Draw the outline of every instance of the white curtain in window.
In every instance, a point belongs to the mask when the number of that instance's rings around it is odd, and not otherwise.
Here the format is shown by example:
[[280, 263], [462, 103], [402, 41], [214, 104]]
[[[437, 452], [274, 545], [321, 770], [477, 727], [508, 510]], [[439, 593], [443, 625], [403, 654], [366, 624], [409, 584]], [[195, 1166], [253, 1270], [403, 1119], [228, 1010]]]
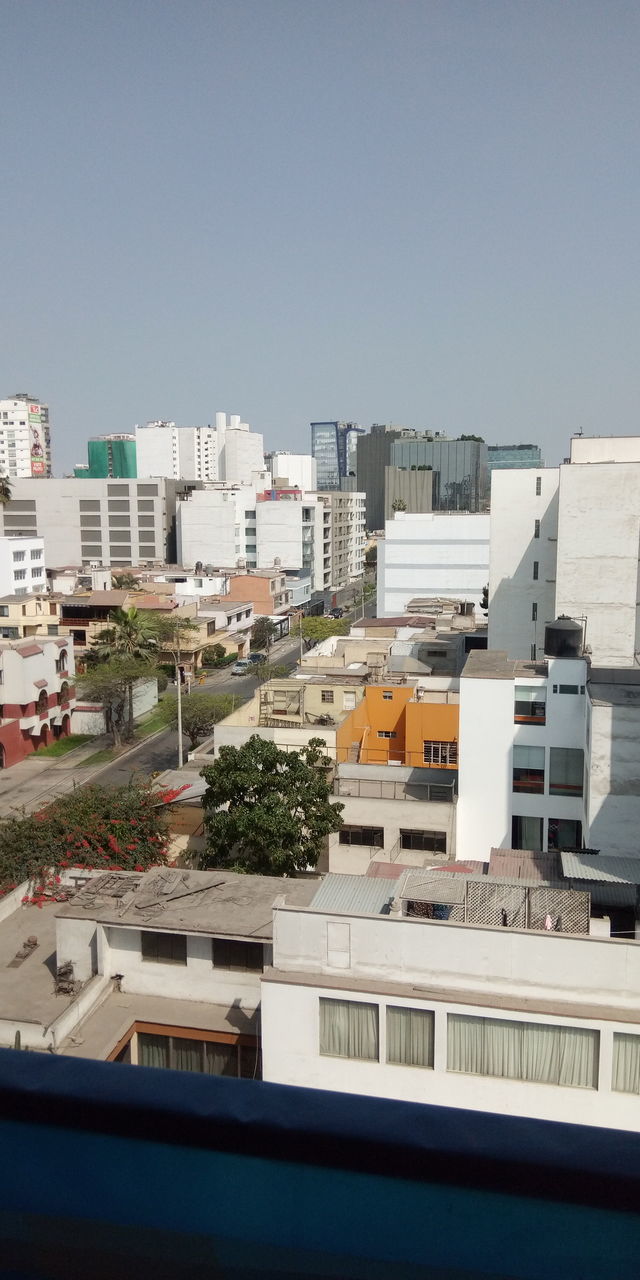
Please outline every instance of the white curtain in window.
[[584, 753], [582, 749], [572, 748], [552, 748], [550, 750], [550, 764], [549, 783], [551, 792], [578, 796], [582, 796], [584, 767]]
[[515, 701], [532, 704], [535, 703], [544, 703], [546, 699], [546, 690], [544, 686], [515, 686]]
[[448, 1018], [448, 1070], [574, 1087], [597, 1088], [599, 1032], [581, 1028], [505, 1021], [451, 1014]]
[[138, 1061], [140, 1065], [151, 1067], [164, 1068], [169, 1068], [169, 1057], [170, 1041], [169, 1037], [152, 1035], [147, 1033], [138, 1033]]
[[433, 1067], [433, 1060], [434, 1017], [433, 1012], [392, 1006], [387, 1006], [387, 1062], [410, 1066]]
[[237, 1046], [225, 1043], [207, 1042], [206, 1049], [206, 1073], [222, 1076], [237, 1076]]
[[617, 1091], [640, 1094], [640, 1036], [629, 1034], [614, 1034], [613, 1053], [613, 1070], [612, 1089]]
[[203, 1049], [202, 1042], [196, 1040], [180, 1038], [173, 1036], [173, 1069], [194, 1072], [203, 1072]]
[[519, 847], [523, 849], [538, 850], [542, 848], [542, 819], [537, 817], [517, 816], [516, 821], [518, 825], [520, 842]]
[[320, 998], [320, 1054], [368, 1060], [378, 1060], [379, 1050], [378, 1006], [374, 1004]]

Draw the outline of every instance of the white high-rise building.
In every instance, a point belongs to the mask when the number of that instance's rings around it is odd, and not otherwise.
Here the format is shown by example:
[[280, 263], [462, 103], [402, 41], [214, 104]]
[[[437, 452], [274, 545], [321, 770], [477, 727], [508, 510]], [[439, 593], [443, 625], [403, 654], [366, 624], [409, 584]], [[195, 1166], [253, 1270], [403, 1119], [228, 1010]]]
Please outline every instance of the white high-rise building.
[[416, 597], [441, 597], [472, 602], [478, 608], [489, 576], [489, 515], [481, 513], [460, 512], [414, 513], [398, 512], [393, 519], [385, 523], [385, 539], [378, 541], [378, 584], [377, 611], [379, 617], [399, 616], [405, 613], [410, 600]]
[[12, 537], [0, 537], [0, 596], [16, 595], [20, 596], [44, 591], [47, 585], [44, 552], [44, 542], [42, 538]]
[[144, 427], [136, 426], [137, 475], [141, 478], [161, 477], [173, 479], [197, 480], [235, 484], [250, 484], [256, 474], [262, 475], [264, 468], [263, 437], [250, 431], [249, 424], [241, 422], [239, 415], [215, 414], [215, 425], [199, 426], [177, 426], [175, 422], [161, 420], [150, 422]]
[[489, 617], [489, 648], [505, 651], [513, 659], [535, 659], [542, 651], [545, 623], [562, 614], [584, 621], [586, 648], [597, 666], [637, 667], [640, 650], [640, 610], [638, 604], [638, 582], [640, 578], [640, 437], [573, 438], [570, 462], [557, 468], [492, 473]]
[[51, 457], [48, 406], [26, 393], [17, 393], [12, 397], [0, 401], [0, 474], [12, 479], [16, 478], [47, 477], [51, 476]]

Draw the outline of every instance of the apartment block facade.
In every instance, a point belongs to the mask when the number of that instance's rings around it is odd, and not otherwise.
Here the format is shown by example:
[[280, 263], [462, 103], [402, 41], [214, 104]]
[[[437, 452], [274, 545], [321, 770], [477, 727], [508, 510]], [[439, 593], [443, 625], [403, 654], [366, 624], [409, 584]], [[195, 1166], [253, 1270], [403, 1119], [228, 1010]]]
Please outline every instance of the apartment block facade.
[[48, 406], [26, 393], [17, 393], [12, 397], [0, 401], [0, 472], [11, 480], [30, 477], [45, 478], [51, 476], [51, 450]]

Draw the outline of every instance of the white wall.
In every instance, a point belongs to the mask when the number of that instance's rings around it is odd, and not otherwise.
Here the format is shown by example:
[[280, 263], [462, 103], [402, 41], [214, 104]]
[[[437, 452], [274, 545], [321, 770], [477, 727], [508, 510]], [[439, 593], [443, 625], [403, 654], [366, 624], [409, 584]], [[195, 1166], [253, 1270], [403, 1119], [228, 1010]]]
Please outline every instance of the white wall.
[[473, 601], [478, 607], [489, 576], [489, 515], [473, 513], [400, 513], [385, 524], [385, 539], [378, 542], [378, 587], [377, 610], [379, 618], [403, 615], [409, 601], [415, 597], [441, 597]]
[[384, 849], [339, 843], [339, 832], [329, 835], [329, 871], [345, 874], [366, 874], [371, 861], [389, 861], [392, 852], [394, 861], [403, 865], [425, 866], [433, 858], [427, 853], [397, 848], [401, 830], [432, 831], [445, 833], [447, 856], [453, 859], [455, 855], [455, 805], [415, 800], [389, 799], [340, 795], [334, 798], [343, 805], [342, 820], [345, 825], [382, 828], [384, 832]]
[[177, 554], [180, 563], [187, 568], [193, 567], [197, 561], [222, 567], [233, 567], [239, 558], [245, 554], [245, 510], [255, 508], [255, 490], [250, 485], [238, 489], [221, 487], [193, 490], [188, 499], [178, 501], [176, 518]]
[[573, 436], [571, 440], [570, 455], [571, 463], [634, 462], [640, 462], [640, 436], [601, 436], [595, 437]]
[[257, 551], [257, 569], [271, 569], [277, 558], [283, 568], [298, 569], [302, 567], [302, 518], [303, 502], [298, 500], [258, 501], [256, 509]]
[[156, 963], [142, 959], [141, 950], [140, 930], [109, 926], [99, 926], [104, 936], [102, 969], [108, 977], [118, 972], [123, 975], [122, 988], [124, 992], [187, 1000], [205, 1001], [229, 1007], [238, 999], [244, 1007], [255, 1009], [260, 1001], [260, 972], [243, 972], [214, 968], [212, 961], [212, 937], [202, 934], [187, 935], [187, 965]]
[[173, 423], [136, 426], [137, 477], [165, 477], [175, 479], [216, 481], [220, 479], [219, 457], [221, 438], [215, 429], [205, 426], [177, 426]]
[[252, 482], [253, 473], [264, 471], [264, 448], [262, 435], [250, 431], [248, 424], [242, 423], [232, 416], [230, 420], [232, 425], [226, 427], [224, 434], [224, 444], [221, 453], [221, 476], [227, 483], [248, 484]]
[[586, 643], [590, 646], [594, 665], [611, 666], [635, 666], [640, 646], [639, 603], [640, 489], [640, 462], [563, 466], [560, 470], [560, 496], [556, 598], [556, 611], [579, 619], [586, 615]]
[[[44, 539], [45, 562], [50, 566], [78, 565], [91, 559], [136, 564], [150, 557], [140, 548], [152, 545], [157, 559], [165, 560], [167, 521], [166, 489], [162, 479], [151, 481], [92, 479], [72, 478], [19, 479], [12, 482], [12, 501], [35, 503], [35, 509], [23, 515], [10, 505], [0, 510], [0, 530], [6, 537], [36, 526], [37, 535]], [[109, 536], [113, 526], [109, 521], [109, 514], [119, 515], [129, 523], [114, 530], [118, 535], [114, 540]], [[123, 511], [112, 504], [121, 502], [130, 504]], [[140, 527], [138, 515], [145, 515], [145, 525]], [[139, 503], [151, 503], [151, 508], [139, 507]], [[155, 495], [145, 491], [151, 488], [157, 489]], [[110, 555], [110, 545], [114, 545], [114, 556]]]
[[[71, 720], [72, 733], [81, 734], [92, 734], [99, 735], [106, 732], [105, 716], [103, 707], [96, 703], [88, 703], [80, 699], [79, 704], [74, 707]], [[158, 684], [155, 678], [142, 680], [134, 685], [133, 698], [134, 719], [136, 720], [153, 709], [158, 704]]]
[[[556, 558], [558, 531], [558, 500], [559, 468], [503, 470], [491, 472], [491, 483], [488, 648], [505, 651], [511, 658], [530, 659], [532, 643], [538, 656], [542, 656], [544, 649], [544, 626], [556, 617], [555, 598]], [[536, 520], [540, 521], [539, 538], [535, 536]], [[538, 578], [534, 580], [534, 562], [538, 563]], [[542, 488], [539, 496], [536, 491], [538, 479]], [[531, 616], [536, 605], [537, 621]]]
[[591, 698], [595, 700], [590, 708], [590, 748], [588, 814], [588, 828], [585, 832], [585, 841], [589, 847], [601, 849], [602, 853], [636, 857], [640, 856], [640, 689], [629, 689], [629, 701], [625, 704], [622, 696], [623, 688], [616, 688], [616, 704], [597, 703], [598, 685], [590, 685]]
[[274, 485], [277, 479], [288, 479], [288, 487], [297, 488], [303, 491], [314, 491], [317, 486], [317, 460], [310, 455], [290, 453], [284, 451], [269, 453], [268, 458]]

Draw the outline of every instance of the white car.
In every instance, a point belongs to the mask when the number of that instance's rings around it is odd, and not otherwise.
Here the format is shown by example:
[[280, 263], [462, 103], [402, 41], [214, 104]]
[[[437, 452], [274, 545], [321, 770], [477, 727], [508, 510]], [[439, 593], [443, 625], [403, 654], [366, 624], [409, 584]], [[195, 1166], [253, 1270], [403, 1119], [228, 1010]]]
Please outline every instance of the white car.
[[239, 659], [231, 668], [230, 674], [238, 676], [244, 675], [248, 673], [254, 665], [247, 659]]

